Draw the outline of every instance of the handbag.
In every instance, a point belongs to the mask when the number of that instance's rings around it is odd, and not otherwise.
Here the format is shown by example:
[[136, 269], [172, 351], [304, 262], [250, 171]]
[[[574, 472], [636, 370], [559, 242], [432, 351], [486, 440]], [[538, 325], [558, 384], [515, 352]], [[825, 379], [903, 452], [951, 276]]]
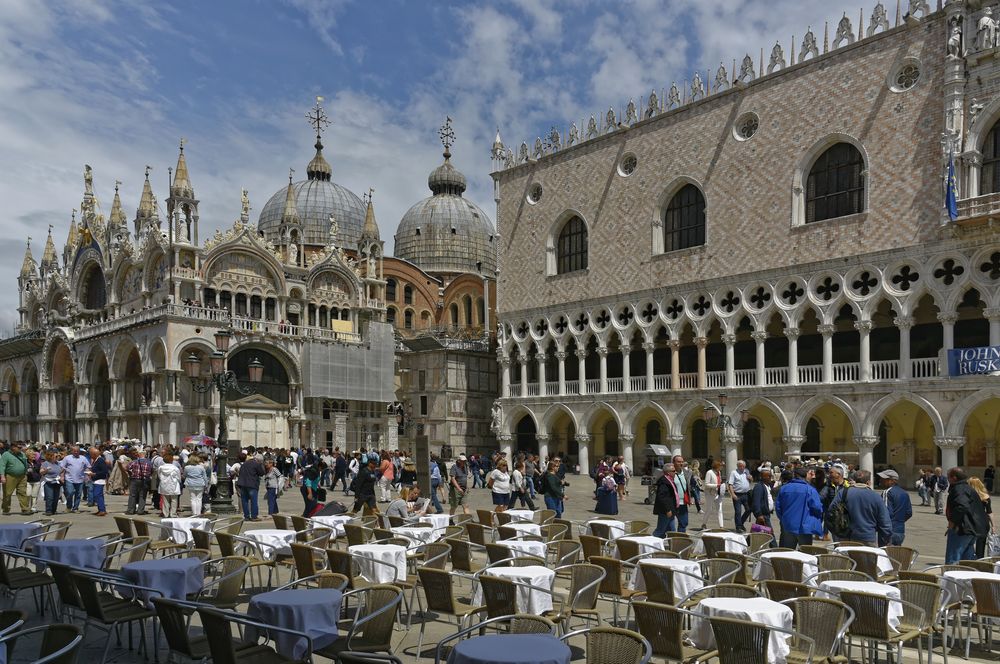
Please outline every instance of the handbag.
[[327, 499], [327, 493], [326, 488], [320, 487], [315, 490], [316, 501], [321, 502], [325, 502]]
[[987, 556], [1000, 556], [1000, 535], [992, 532], [987, 538], [985, 552]]

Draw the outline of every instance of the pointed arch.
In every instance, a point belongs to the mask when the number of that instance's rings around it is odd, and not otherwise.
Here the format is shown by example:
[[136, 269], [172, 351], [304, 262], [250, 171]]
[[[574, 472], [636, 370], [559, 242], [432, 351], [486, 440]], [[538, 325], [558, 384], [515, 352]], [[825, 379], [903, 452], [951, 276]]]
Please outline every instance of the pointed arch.
[[530, 417], [534, 423], [537, 431], [541, 429], [539, 419], [533, 411], [524, 405], [516, 404], [511, 407], [504, 415], [502, 426], [502, 432], [507, 434], [514, 435], [517, 423], [525, 416]]
[[1000, 385], [979, 390], [963, 398], [953, 409], [948, 421], [946, 432], [947, 437], [960, 437], [965, 435], [965, 428], [969, 417], [975, 409], [985, 401], [992, 398], [1000, 398]]
[[780, 424], [783, 432], [789, 432], [789, 423], [787, 415], [781, 407], [776, 404], [773, 400], [760, 396], [752, 396], [743, 400], [733, 409], [732, 413], [738, 413], [743, 410], [749, 410], [758, 405], [772, 412]]
[[585, 424], [587, 432], [591, 430], [595, 419], [598, 414], [603, 411], [607, 411], [618, 426], [619, 431], [623, 430], [622, 418], [615, 408], [606, 402], [593, 402], [587, 409], [581, 419]]
[[621, 431], [622, 435], [636, 434], [636, 425], [638, 419], [646, 409], [654, 410], [662, 421], [664, 431], [670, 431], [671, 427], [671, 419], [664, 408], [658, 403], [647, 398], [635, 404], [622, 418], [626, 426]]
[[862, 428], [862, 422], [853, 408], [845, 401], [837, 396], [826, 394], [819, 394], [811, 397], [801, 404], [789, 424], [788, 434], [792, 436], [802, 435], [809, 417], [820, 407], [825, 404], [830, 404], [842, 410], [850, 423], [854, 432], [860, 432]]
[[673, 422], [670, 431], [672, 436], [685, 436], [684, 427], [687, 419], [692, 412], [702, 412], [706, 406], [715, 407], [707, 399], [701, 398], [694, 398], [687, 401], [678, 411], [674, 416]]
[[542, 426], [538, 428], [538, 433], [550, 433], [553, 422], [559, 414], [564, 414], [569, 418], [573, 425], [575, 431], [580, 431], [579, 420], [576, 414], [567, 405], [560, 403], [554, 403], [542, 414], [541, 421]]
[[941, 416], [937, 409], [927, 399], [911, 392], [893, 392], [880, 399], [868, 409], [861, 431], [860, 436], [874, 436], [878, 434], [879, 425], [886, 413], [897, 403], [905, 401], [913, 404], [925, 412], [931, 420], [934, 426], [936, 436], [944, 436], [944, 424]]

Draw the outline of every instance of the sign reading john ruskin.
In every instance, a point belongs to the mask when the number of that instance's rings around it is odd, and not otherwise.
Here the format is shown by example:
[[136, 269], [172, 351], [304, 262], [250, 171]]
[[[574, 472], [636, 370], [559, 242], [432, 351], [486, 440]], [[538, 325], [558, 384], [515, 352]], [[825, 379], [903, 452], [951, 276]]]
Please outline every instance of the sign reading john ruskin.
[[949, 375], [953, 377], [959, 376], [983, 374], [1000, 375], [1000, 346], [981, 347], [949, 349], [948, 353]]

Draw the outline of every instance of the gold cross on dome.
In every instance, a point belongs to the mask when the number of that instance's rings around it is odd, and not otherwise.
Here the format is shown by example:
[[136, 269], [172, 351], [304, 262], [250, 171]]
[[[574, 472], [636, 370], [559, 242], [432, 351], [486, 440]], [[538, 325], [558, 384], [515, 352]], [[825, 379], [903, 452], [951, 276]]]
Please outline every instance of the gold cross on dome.
[[329, 119], [321, 105], [323, 98], [322, 96], [317, 96], [315, 106], [306, 116], [309, 123], [316, 131], [317, 137], [321, 135], [324, 129], [331, 124]]
[[452, 128], [452, 121], [450, 116], [446, 116], [446, 121], [439, 131], [439, 135], [446, 152], [450, 152], [450, 147], [454, 144], [455, 138], [455, 134]]

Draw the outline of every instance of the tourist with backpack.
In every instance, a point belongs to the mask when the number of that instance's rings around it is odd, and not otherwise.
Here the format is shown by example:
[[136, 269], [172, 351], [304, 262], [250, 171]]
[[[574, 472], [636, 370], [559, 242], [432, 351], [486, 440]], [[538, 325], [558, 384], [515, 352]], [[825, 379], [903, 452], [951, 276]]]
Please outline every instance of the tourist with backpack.
[[[888, 509], [881, 496], [870, 487], [871, 473], [866, 470], [859, 470], [854, 473], [854, 484], [838, 493], [831, 504], [827, 517], [827, 525], [835, 537], [860, 542], [867, 546], [877, 547], [880, 541], [890, 541], [892, 534], [892, 525]], [[844, 524], [844, 513], [846, 509], [846, 524]]]
[[793, 549], [800, 545], [812, 545], [814, 537], [823, 536], [823, 509], [819, 494], [807, 480], [809, 471], [803, 467], [798, 467], [793, 470], [793, 476], [791, 480], [782, 484], [775, 501], [775, 511], [781, 526], [779, 546]]

